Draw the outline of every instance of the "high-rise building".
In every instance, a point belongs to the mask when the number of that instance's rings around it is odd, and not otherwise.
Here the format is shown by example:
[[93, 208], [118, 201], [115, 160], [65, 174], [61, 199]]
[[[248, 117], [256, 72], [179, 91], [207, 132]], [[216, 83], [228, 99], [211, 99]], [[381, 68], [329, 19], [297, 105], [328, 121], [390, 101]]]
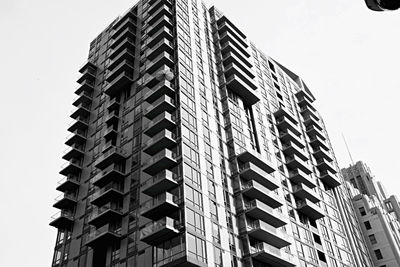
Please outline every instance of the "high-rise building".
[[56, 189], [63, 192], [53, 206], [61, 210], [50, 223], [58, 229], [53, 266], [83, 267], [124, 266], [279, 266], [372, 266], [358, 229], [347, 220], [355, 216], [346, 206], [349, 200], [340, 186], [342, 179], [337, 173], [338, 168], [324, 124], [313, 103], [315, 99], [301, 78], [259, 50], [232, 21], [216, 9], [195, 0], [148, 0], [139, 2], [112, 23], [91, 43], [88, 60], [81, 68], [73, 121], [69, 128], [71, 135], [65, 143], [71, 148], [63, 157], [67, 162], [60, 172], [64, 177]]
[[370, 169], [365, 163], [358, 161], [357, 163], [341, 170], [352, 199], [353, 206], [369, 250], [375, 266], [395, 267], [400, 266], [400, 207], [398, 199], [395, 195], [388, 196], [382, 183], [376, 180]]

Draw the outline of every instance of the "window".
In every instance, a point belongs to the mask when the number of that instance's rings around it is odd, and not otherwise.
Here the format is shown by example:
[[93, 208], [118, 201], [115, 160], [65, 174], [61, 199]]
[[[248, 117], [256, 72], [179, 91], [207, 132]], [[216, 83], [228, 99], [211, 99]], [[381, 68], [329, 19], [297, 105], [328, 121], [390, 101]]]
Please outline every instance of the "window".
[[190, 209], [186, 209], [186, 215], [187, 225], [188, 229], [191, 229], [203, 235], [205, 234], [204, 221], [204, 217], [198, 213]]
[[372, 244], [376, 244], [377, 242], [376, 238], [374, 234], [370, 234], [372, 235], [369, 235], [369, 239], [371, 243]]
[[213, 224], [212, 230], [213, 236], [213, 241], [217, 243], [220, 243], [220, 232], [218, 224], [214, 223]]
[[193, 235], [189, 234], [187, 234], [187, 240], [188, 256], [192, 257], [197, 260], [203, 262], [207, 262], [206, 257], [206, 246], [205, 241]]
[[210, 208], [211, 218], [215, 220], [218, 220], [217, 206], [215, 202], [210, 200]]
[[374, 250], [375, 255], [377, 259], [378, 260], [383, 259], [382, 253], [381, 253], [380, 249], [376, 249], [378, 250]]
[[367, 230], [373, 229], [372, 228], [369, 221], [365, 221], [367, 222], [364, 222], [364, 224]]
[[192, 205], [200, 210], [203, 210], [202, 194], [199, 192], [188, 186], [185, 187], [185, 192], [186, 198], [191, 205], [192, 203]]
[[365, 216], [366, 214], [365, 208], [364, 207], [360, 207], [359, 209], [361, 216]]

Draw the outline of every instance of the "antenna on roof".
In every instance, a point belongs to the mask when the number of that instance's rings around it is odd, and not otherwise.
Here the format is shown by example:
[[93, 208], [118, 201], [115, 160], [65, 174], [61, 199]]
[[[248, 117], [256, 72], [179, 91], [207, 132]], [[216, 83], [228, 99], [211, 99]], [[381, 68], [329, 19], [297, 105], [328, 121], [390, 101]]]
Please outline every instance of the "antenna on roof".
[[354, 165], [354, 162], [351, 154], [347, 143], [345, 137], [343, 133], [342, 132], [342, 137], [346, 146], [347, 151], [349, 155], [352, 165]]

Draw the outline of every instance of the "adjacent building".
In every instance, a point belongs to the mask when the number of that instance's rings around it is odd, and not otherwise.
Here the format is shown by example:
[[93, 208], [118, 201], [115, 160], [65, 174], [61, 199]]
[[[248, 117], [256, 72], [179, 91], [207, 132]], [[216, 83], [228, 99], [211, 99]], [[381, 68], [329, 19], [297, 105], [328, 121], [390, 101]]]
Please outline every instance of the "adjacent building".
[[62, 156], [67, 162], [60, 172], [63, 177], [56, 188], [62, 193], [53, 206], [61, 211], [53, 217], [50, 224], [58, 229], [52, 266], [82, 267], [131, 266], [278, 266], [373, 266], [360, 229], [356, 224], [353, 209], [349, 209], [350, 196], [343, 184], [324, 123], [314, 105], [315, 97], [300, 77], [258, 49], [230, 19], [214, 8], [195, 0], [141, 0], [113, 22], [91, 43], [88, 59], [80, 69], [75, 107], [66, 144], [71, 148]]

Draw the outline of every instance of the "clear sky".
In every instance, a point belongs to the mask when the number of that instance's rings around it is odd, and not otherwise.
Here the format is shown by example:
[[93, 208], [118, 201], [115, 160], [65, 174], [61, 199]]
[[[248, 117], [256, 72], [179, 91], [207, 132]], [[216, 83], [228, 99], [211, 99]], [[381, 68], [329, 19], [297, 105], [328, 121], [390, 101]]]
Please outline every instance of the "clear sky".
[[[60, 177], [58, 173], [63, 162], [61, 155], [66, 148], [63, 144], [67, 135], [68, 116], [73, 109], [72, 102], [79, 66], [86, 60], [90, 41], [115, 18], [133, 5], [134, 1], [87, 0], [83, 1], [69, 0], [0, 0], [0, 75], [1, 79], [0, 116], [1, 126], [0, 175], [0, 197], [3, 212], [0, 223], [0, 266], [30, 266], [37, 267], [50, 266], [56, 231], [48, 225], [51, 215], [57, 211], [51, 207], [57, 194], [55, 188]], [[400, 39], [399, 34], [400, 12], [375, 13], [366, 9], [362, 0], [252, 0], [244, 1], [222, 0], [210, 1], [228, 16], [265, 52], [302, 77], [317, 98], [316, 106], [324, 118], [339, 162], [344, 167], [350, 163], [341, 135], [345, 134], [354, 159], [366, 161], [376, 175], [386, 186], [389, 192], [400, 195], [398, 171], [400, 144], [399, 138], [400, 122], [399, 88]]]

